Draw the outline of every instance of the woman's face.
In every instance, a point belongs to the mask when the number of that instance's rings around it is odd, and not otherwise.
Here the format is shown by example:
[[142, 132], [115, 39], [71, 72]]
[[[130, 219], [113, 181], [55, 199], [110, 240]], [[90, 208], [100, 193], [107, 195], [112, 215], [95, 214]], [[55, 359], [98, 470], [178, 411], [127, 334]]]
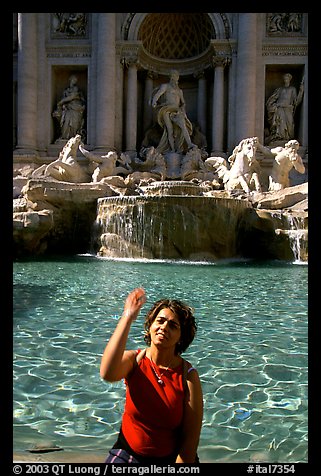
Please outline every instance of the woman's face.
[[171, 310], [167, 308], [164, 308], [159, 311], [151, 325], [149, 330], [151, 338], [151, 341], [154, 345], [166, 347], [174, 347], [180, 339], [181, 333], [180, 325], [179, 320]]

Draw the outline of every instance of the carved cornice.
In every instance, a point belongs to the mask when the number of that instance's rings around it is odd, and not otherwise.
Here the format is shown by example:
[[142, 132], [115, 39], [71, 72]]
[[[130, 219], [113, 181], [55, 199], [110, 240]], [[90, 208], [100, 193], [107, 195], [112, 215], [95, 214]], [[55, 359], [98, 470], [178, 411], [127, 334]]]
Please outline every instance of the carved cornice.
[[116, 45], [116, 52], [123, 66], [127, 67], [134, 63], [141, 68], [154, 74], [169, 75], [172, 70], [177, 70], [182, 75], [192, 75], [196, 76], [204, 73], [205, 70], [219, 64], [225, 66], [231, 62], [232, 46], [230, 40], [219, 39], [217, 40], [212, 40], [207, 50], [200, 55], [189, 58], [176, 60], [160, 58], [151, 55], [144, 47], [141, 41], [130, 42], [126, 41], [119, 41]]
[[283, 45], [279, 43], [278, 44], [268, 45], [263, 45], [262, 50], [262, 56], [307, 56], [308, 54], [308, 46], [306, 45], [288, 45], [290, 44]]
[[62, 57], [91, 57], [91, 46], [85, 46], [73, 45], [69, 45], [63, 46], [55, 46], [51, 45], [46, 47], [46, 54], [48, 58]]
[[123, 43], [116, 42], [115, 49], [116, 55], [121, 56], [122, 54]]
[[120, 62], [124, 67], [128, 67], [132, 65], [140, 66], [139, 55], [140, 50], [142, 45], [142, 41], [137, 41], [132, 43], [128, 42], [119, 42], [116, 46], [116, 50], [117, 54], [121, 57]]
[[232, 46], [230, 40], [222, 39], [214, 39], [216, 40], [211, 40], [211, 46], [212, 50], [216, 56], [221, 57], [219, 56], [227, 57], [231, 56], [232, 52]]
[[118, 42], [117, 45], [117, 49], [123, 57], [124, 56], [135, 56], [137, 57], [140, 50], [142, 46], [142, 42], [137, 40], [138, 41], [132, 42], [127, 42], [129, 41], [123, 42]]

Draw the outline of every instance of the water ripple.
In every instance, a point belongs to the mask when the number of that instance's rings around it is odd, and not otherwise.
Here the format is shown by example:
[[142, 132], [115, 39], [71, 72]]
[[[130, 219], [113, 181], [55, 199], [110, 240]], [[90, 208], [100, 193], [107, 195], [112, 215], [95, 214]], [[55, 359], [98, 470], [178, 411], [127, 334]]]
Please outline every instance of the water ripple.
[[[308, 363], [307, 316], [307, 267], [269, 264], [229, 263], [208, 266], [159, 262], [155, 263], [111, 261], [83, 257], [64, 261], [21, 262], [14, 265], [14, 449], [25, 449], [43, 438], [52, 440], [61, 447], [106, 452], [114, 443], [121, 421], [125, 392], [124, 382], [107, 384], [99, 378], [100, 359], [106, 342], [114, 328], [128, 291], [139, 284], [147, 290], [146, 310], [156, 299], [169, 296], [184, 300], [194, 307], [198, 325], [197, 336], [185, 356], [199, 371], [204, 394], [204, 416], [199, 451], [201, 461], [245, 462], [252, 461], [281, 462], [307, 462], [308, 408], [307, 367]], [[133, 323], [127, 348], [144, 347], [142, 317]]]

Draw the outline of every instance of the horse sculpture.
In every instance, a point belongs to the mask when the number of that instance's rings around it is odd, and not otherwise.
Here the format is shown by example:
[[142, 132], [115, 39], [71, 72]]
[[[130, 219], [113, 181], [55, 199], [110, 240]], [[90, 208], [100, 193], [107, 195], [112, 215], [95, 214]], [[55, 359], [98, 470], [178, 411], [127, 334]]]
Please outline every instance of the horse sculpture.
[[56, 180], [74, 183], [86, 182], [90, 182], [90, 176], [86, 169], [77, 162], [77, 152], [79, 145], [81, 142], [81, 137], [79, 134], [69, 139], [58, 156], [60, 157], [48, 165], [44, 164], [33, 171], [32, 178], [41, 178], [50, 176]]
[[[222, 181], [226, 190], [243, 189], [246, 193], [250, 193], [253, 186], [256, 191], [261, 192], [262, 188], [259, 180], [260, 166], [256, 158], [256, 151], [258, 144], [258, 137], [250, 137], [242, 140], [234, 149], [232, 155], [228, 158], [228, 162], [222, 157], [210, 157], [205, 160], [205, 164], [215, 170], [218, 176]], [[227, 166], [229, 161], [230, 165], [230, 168]]]

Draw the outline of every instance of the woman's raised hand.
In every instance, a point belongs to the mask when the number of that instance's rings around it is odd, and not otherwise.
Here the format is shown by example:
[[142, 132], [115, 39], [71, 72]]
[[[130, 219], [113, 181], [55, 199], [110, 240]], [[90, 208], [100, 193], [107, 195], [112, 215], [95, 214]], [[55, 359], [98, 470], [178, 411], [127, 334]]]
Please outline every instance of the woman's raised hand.
[[146, 301], [146, 296], [145, 292], [143, 288], [136, 288], [128, 295], [125, 302], [123, 316], [128, 318], [132, 320], [133, 321], [136, 319], [141, 308]]

